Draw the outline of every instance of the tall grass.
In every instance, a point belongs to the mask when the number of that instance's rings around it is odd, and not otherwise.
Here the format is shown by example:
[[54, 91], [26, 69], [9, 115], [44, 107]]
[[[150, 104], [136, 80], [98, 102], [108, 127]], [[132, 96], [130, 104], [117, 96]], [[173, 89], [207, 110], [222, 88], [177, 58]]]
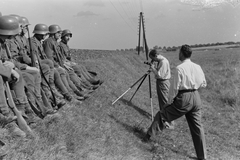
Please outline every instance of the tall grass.
[[206, 75], [206, 78], [208, 85], [203, 95], [205, 99], [209, 102], [220, 105], [227, 105], [233, 107], [239, 106], [240, 104], [239, 95], [240, 97], [240, 92], [239, 88], [240, 84], [239, 77], [240, 79], [240, 65], [238, 61], [239, 60], [236, 56], [231, 56], [227, 58], [222, 57], [222, 59], [220, 58], [215, 61], [212, 62], [212, 64], [204, 67]]

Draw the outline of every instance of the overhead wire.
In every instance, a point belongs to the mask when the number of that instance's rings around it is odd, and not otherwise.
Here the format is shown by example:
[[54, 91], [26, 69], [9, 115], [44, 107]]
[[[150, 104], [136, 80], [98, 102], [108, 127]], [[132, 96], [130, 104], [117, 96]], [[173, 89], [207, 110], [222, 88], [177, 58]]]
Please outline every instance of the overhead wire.
[[129, 20], [134, 27], [134, 24], [132, 20], [124, 8], [121, 2], [119, 1], [121, 0], [118, 0], [121, 7], [124, 12]]
[[115, 6], [112, 2], [113, 1], [109, 0], [112, 5], [121, 17], [128, 26], [135, 32], [137, 31], [135, 30], [134, 30], [124, 18], [122, 15]]

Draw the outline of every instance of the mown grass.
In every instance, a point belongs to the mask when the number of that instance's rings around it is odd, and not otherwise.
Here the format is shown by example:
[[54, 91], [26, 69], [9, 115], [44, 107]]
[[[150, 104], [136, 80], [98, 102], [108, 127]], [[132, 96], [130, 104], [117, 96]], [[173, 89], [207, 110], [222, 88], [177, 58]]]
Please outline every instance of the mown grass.
[[[117, 102], [113, 105], [110, 104], [126, 90], [148, 70], [148, 66], [142, 63], [145, 61], [145, 55], [141, 54], [140, 56], [133, 52], [100, 51], [78, 50], [74, 50], [74, 59], [81, 64], [85, 65], [89, 69], [97, 72], [99, 77], [105, 81], [92, 95], [89, 99], [85, 100], [82, 104], [76, 103], [69, 104], [64, 108], [59, 111], [59, 117], [44, 119], [37, 127], [33, 129], [36, 134], [35, 139], [20, 140], [11, 138], [5, 130], [1, 130], [1, 137], [10, 147], [9, 153], [4, 159], [22, 160], [26, 159], [33, 160], [119, 160], [143, 160], [153, 159], [157, 160], [166, 159], [194, 159], [195, 154], [190, 133], [185, 118], [183, 117], [176, 121], [176, 125], [174, 130], [166, 130], [160, 134], [154, 139], [157, 143], [142, 143], [140, 139], [143, 135], [143, 130], [147, 128], [151, 123], [151, 112], [148, 82], [147, 78], [130, 103], [129, 100], [136, 89], [137, 85], [127, 93]], [[192, 60], [201, 65], [206, 75], [208, 85], [207, 88], [200, 91], [203, 102], [202, 114], [207, 143], [208, 157], [210, 160], [215, 159], [237, 160], [240, 156], [240, 147], [239, 124], [240, 117], [239, 108], [240, 104], [239, 97], [239, 78], [240, 71], [239, 56], [240, 52], [239, 49], [223, 49], [219, 51], [196, 51], [193, 53]], [[163, 53], [170, 61], [172, 70], [180, 63], [178, 60], [178, 52]], [[154, 114], [159, 110], [155, 86], [155, 81], [152, 76], [152, 87]]]

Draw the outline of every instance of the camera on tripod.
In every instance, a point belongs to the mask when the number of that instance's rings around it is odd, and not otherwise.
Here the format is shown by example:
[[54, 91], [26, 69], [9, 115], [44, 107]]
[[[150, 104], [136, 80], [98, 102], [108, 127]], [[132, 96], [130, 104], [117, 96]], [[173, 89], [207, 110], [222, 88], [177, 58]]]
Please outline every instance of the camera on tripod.
[[153, 61], [149, 62], [147, 61], [143, 63], [146, 64], [150, 66], [153, 64]]

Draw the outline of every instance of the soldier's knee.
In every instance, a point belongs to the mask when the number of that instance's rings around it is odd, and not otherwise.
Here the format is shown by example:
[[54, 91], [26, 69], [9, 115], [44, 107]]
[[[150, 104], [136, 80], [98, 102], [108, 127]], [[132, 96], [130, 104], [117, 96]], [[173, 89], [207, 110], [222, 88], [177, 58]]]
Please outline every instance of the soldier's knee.
[[42, 60], [43, 63], [48, 65], [50, 68], [50, 69], [54, 68], [54, 64], [52, 60], [48, 59], [46, 59]]
[[58, 71], [60, 75], [66, 75], [65, 70], [61, 68], [57, 68], [57, 72]]
[[41, 64], [42, 71], [43, 73], [50, 72], [50, 66], [46, 64]]

